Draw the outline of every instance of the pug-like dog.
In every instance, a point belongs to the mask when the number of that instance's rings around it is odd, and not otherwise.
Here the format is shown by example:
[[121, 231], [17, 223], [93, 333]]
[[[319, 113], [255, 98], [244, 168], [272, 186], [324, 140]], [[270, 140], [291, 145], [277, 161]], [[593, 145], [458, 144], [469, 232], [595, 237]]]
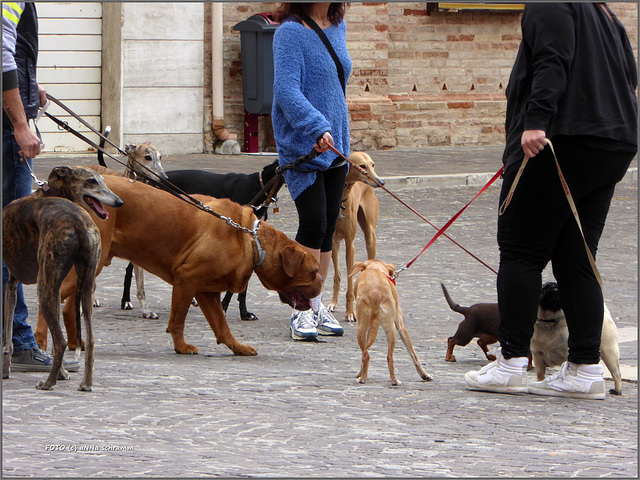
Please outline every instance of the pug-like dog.
[[[561, 305], [557, 283], [549, 282], [542, 286], [538, 314], [538, 318], [534, 326], [534, 332], [530, 345], [533, 361], [536, 371], [537, 381], [544, 380], [547, 367], [558, 366], [568, 360], [568, 338], [569, 334], [563, 310]], [[601, 357], [612, 376], [615, 388], [610, 390], [610, 394], [621, 395], [621, 388], [622, 384], [619, 363], [619, 352], [617, 328], [605, 303], [604, 310], [603, 328], [601, 338]]]

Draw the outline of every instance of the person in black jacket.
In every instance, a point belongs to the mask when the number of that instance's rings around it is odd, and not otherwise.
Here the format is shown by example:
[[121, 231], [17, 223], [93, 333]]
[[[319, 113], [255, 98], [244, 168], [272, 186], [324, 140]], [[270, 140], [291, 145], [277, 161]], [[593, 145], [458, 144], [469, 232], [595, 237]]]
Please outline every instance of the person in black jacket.
[[[12, 201], [30, 194], [33, 186], [30, 170], [35, 157], [41, 153], [41, 142], [38, 136], [30, 127], [29, 122], [36, 118], [39, 108], [46, 103], [46, 90], [38, 85], [36, 78], [36, 71], [38, 48], [38, 22], [36, 8], [34, 2], [2, 2], [2, 18], [3, 112], [3, 156], [2, 160], [3, 182], [3, 208]], [[21, 283], [19, 285], [13, 323], [13, 339], [14, 350], [11, 367], [12, 371], [50, 371], [53, 363], [51, 356], [38, 347], [32, 330], [27, 321], [28, 312]], [[65, 368], [69, 371], [76, 371], [80, 368], [76, 359], [64, 360]], [[3, 261], [3, 301], [5, 287], [9, 274]]]
[[[599, 349], [604, 310], [602, 290], [587, 254], [585, 244], [562, 187], [548, 139], [552, 144], [576, 205], [586, 241], [594, 259], [616, 184], [622, 179], [637, 151], [637, 69], [629, 40], [622, 24], [604, 3], [552, 4], [526, 4], [522, 18], [522, 40], [507, 88], [506, 139], [503, 161], [505, 168], [500, 203], [504, 203], [525, 156], [529, 159], [510, 203], [497, 222], [500, 259], [497, 287], [501, 324], [498, 334], [501, 345], [497, 360], [479, 370], [464, 375], [469, 389], [507, 393], [528, 393], [604, 400], [605, 392]], [[558, 373], [542, 381], [528, 385], [526, 376], [527, 356], [537, 314], [543, 270], [551, 260], [569, 330], [569, 357]]]

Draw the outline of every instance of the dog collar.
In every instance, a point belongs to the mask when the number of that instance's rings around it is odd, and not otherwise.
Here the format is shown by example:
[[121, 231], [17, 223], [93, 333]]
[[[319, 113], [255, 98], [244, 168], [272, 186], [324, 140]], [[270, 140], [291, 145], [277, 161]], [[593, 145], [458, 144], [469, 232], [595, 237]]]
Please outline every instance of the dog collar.
[[385, 276], [390, 280], [393, 285], [396, 285], [396, 281], [395, 278], [392, 277], [388, 275]]
[[562, 315], [561, 316], [553, 318], [548, 319], [538, 318], [537, 320], [542, 322], [549, 323], [556, 323], [566, 318], [564, 317], [566, 316]]
[[61, 192], [57, 189], [45, 182], [41, 187], [43, 191], [45, 197], [61, 197], [63, 196]]
[[254, 266], [259, 267], [264, 263], [266, 257], [266, 253], [264, 249], [262, 249], [261, 244], [258, 237], [258, 232], [260, 225], [260, 220], [256, 220], [253, 227], [253, 234], [257, 249], [258, 253], [258, 260]]

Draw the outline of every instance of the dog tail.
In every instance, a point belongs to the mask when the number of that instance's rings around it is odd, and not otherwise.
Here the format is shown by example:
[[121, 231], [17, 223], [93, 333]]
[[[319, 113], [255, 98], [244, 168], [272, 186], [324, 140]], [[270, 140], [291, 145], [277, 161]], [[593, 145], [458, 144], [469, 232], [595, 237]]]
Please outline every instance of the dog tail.
[[463, 307], [453, 301], [450, 296], [445, 286], [441, 282], [441, 286], [446, 300], [452, 310], [465, 316], [469, 309], [469, 307]]

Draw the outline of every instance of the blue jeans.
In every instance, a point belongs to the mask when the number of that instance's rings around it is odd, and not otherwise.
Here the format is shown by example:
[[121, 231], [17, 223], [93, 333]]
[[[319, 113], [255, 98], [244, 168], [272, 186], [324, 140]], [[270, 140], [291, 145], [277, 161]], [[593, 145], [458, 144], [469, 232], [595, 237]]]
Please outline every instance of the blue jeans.
[[[15, 141], [12, 127], [5, 125], [3, 129], [3, 207], [12, 201], [30, 194], [33, 186], [31, 175], [25, 163], [20, 161], [19, 147]], [[18, 284], [17, 299], [13, 322], [13, 338], [14, 352], [18, 352], [36, 348], [37, 344], [32, 330], [27, 322], [28, 312], [24, 297], [22, 284]], [[4, 310], [4, 298], [5, 286], [8, 279], [8, 270], [3, 261], [3, 294], [2, 298]], [[31, 167], [34, 160], [29, 160]]]

